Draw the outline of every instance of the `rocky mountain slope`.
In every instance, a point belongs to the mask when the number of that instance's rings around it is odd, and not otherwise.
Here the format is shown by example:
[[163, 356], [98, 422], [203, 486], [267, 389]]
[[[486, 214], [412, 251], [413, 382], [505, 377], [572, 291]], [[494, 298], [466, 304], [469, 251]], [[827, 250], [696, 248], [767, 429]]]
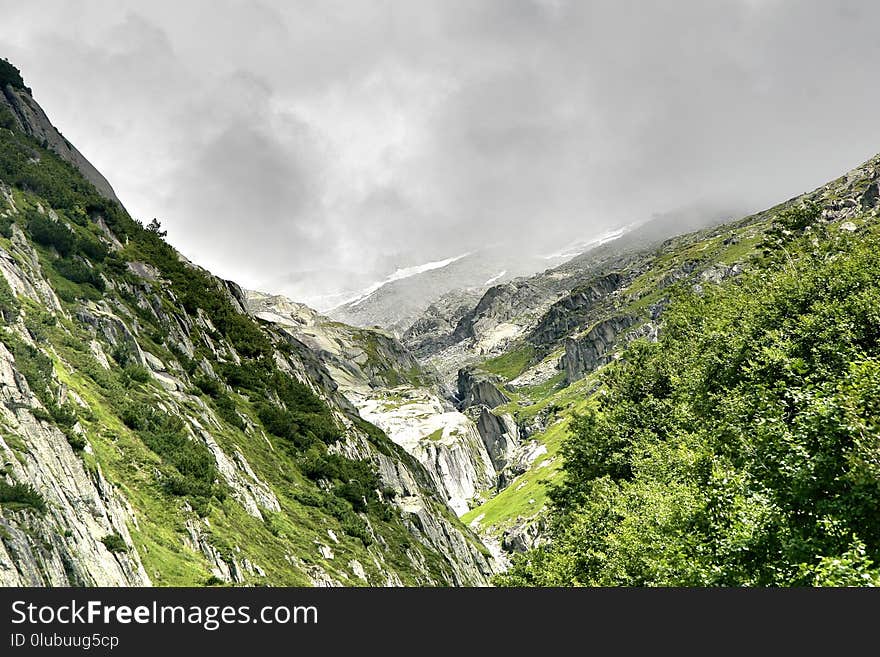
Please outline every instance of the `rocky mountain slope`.
[[421, 365], [394, 336], [384, 330], [356, 328], [334, 321], [281, 296], [250, 292], [248, 296], [249, 308], [257, 318], [273, 324], [279, 330], [308, 346], [324, 363], [338, 390], [364, 418], [384, 430], [389, 438], [422, 464], [451, 509], [460, 514], [465, 514], [476, 501], [492, 494], [509, 479], [512, 467], [523, 468], [542, 452], [537, 445], [530, 442], [509, 415], [495, 415], [490, 408], [508, 399], [499, 395], [495, 399], [482, 397], [480, 392], [497, 390], [479, 381], [462, 379], [457, 390], [447, 389], [430, 368]]
[[[463, 517], [477, 530], [497, 536], [508, 550], [523, 550], [534, 546], [541, 538], [548, 483], [558, 481], [561, 450], [573, 418], [593, 407], [600, 390], [598, 373], [633, 340], [656, 341], [670, 297], [687, 290], [700, 294], [707, 288], [736, 281], [743, 273], [760, 267], [764, 245], [780, 231], [777, 219], [785, 211], [805, 207], [817, 213], [817, 221], [831, 231], [852, 232], [874, 219], [880, 205], [880, 155], [829, 184], [760, 213], [716, 227], [665, 240], [656, 246], [629, 248], [622, 242], [602, 248], [592, 263], [589, 253], [564, 267], [578, 284], [548, 299], [532, 301], [518, 311], [514, 293], [490, 290], [467, 317], [476, 317], [490, 332], [506, 321], [518, 327], [501, 347], [485, 350], [485, 328], [424, 358], [426, 362], [443, 364], [444, 359], [472, 363], [456, 377], [491, 377], [491, 385], [509, 401], [496, 405], [492, 412], [510, 415], [519, 426], [528, 427], [530, 438], [546, 448], [546, 457], [537, 460], [508, 486]], [[513, 283], [518, 290], [548, 288], [547, 274]]]
[[[146, 228], [128, 216], [105, 181], [51, 125], [14, 68], [7, 64], [2, 69], [3, 102], [0, 107], [0, 461], [0, 585], [202, 585], [207, 584], [482, 585], [500, 568], [484, 545], [455, 517], [429, 471], [364, 418], [340, 391], [333, 373], [385, 385], [392, 373], [365, 362], [345, 369], [347, 357], [248, 314], [244, 291], [185, 260], [165, 242], [158, 226]], [[396, 345], [377, 339], [377, 354]]]
[[[760, 213], [674, 237], [676, 221], [668, 217], [594, 246], [567, 262], [530, 276], [494, 271], [498, 262], [466, 258], [395, 281], [329, 318], [282, 296], [245, 291], [187, 261], [165, 242], [159, 225], [145, 227], [127, 216], [104, 178], [52, 127], [14, 67], [0, 65], [0, 398], [0, 584], [166, 585], [170, 584], [483, 585], [507, 567], [507, 554], [529, 550], [547, 539], [548, 484], [560, 483], [562, 458], [572, 428], [608, 394], [602, 375], [629, 345], [659, 340], [670, 301], [687, 293], [699, 296], [761, 272], [767, 247], [813, 224], [832, 236], [874, 230], [880, 204], [880, 156], [816, 190]], [[690, 218], [698, 226], [715, 220]]]

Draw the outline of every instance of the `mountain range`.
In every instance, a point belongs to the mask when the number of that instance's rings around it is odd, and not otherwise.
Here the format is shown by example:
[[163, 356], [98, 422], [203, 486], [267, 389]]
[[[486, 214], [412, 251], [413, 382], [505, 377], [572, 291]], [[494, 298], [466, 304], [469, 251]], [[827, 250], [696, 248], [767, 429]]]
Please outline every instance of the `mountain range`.
[[[724, 369], [727, 357], [704, 363], [700, 354], [712, 354], [711, 327], [690, 338], [703, 349], [689, 354], [682, 328], [700, 314], [732, 312], [711, 301], [767, 282], [769, 300], [799, 266], [819, 273], [871, 243], [880, 204], [880, 156], [811, 192], [737, 220], [700, 210], [672, 212], [586, 242], [578, 238], [558, 254], [512, 255], [498, 245], [397, 271], [326, 314], [269, 291], [247, 291], [181, 257], [156, 223], [145, 226], [129, 215], [104, 177], [54, 128], [15, 67], [3, 60], [0, 79], [0, 585], [444, 585], [620, 583], [700, 584], [681, 574], [683, 567], [723, 548], [711, 540], [682, 547], [689, 528], [707, 526], [712, 499], [661, 540], [647, 531], [665, 519], [638, 515], [639, 491], [649, 490], [669, 519], [684, 502], [657, 497], [677, 480], [671, 464], [684, 471], [700, 460], [696, 454], [684, 466], [662, 450], [711, 423], [702, 416], [665, 441], [648, 440], [723, 374], [736, 382], [759, 356], [744, 357], [734, 375]], [[860, 489], [851, 499], [873, 499], [876, 424], [874, 399], [846, 396], [852, 435], [842, 442]], [[825, 582], [807, 561], [880, 550], [873, 534], [861, 532], [860, 543], [817, 541], [815, 534], [802, 534], [827, 551], [805, 556], [801, 579], [765, 577], [755, 565], [712, 580], [714, 561], [698, 574], [714, 584]], [[834, 325], [859, 345], [840, 367], [867, 367], [877, 351], [875, 281], [867, 270], [854, 278], [866, 293], [852, 320]], [[662, 371], [645, 384], [639, 358], [658, 352], [682, 372], [705, 368], [703, 387], [666, 404], [679, 382], [676, 371]], [[821, 502], [813, 489], [797, 509], [769, 484], [759, 490], [744, 484], [736, 499], [780, 494], [777, 506], [748, 506], [756, 515], [802, 518], [800, 509]], [[745, 436], [742, 454], [761, 449], [761, 414], [713, 437]], [[780, 370], [760, 383], [776, 391], [812, 357], [777, 358]], [[638, 552], [646, 544], [659, 555], [672, 545], [684, 555], [663, 579], [658, 559]], [[811, 298], [833, 297], [845, 275], [830, 269]], [[851, 530], [859, 524], [836, 507], [828, 507], [823, 526]], [[779, 336], [788, 308], [781, 302], [761, 335]], [[727, 481], [757, 473], [731, 458]], [[597, 511], [613, 489], [621, 508], [606, 517]], [[840, 382], [825, 373], [838, 390], [868, 390], [859, 378]], [[736, 310], [745, 318], [763, 295], [753, 292]], [[612, 564], [607, 537], [631, 551]], [[636, 534], [614, 524], [611, 516], [639, 524]], [[693, 486], [692, 501], [710, 489], [705, 478]], [[786, 351], [784, 341], [768, 345], [762, 355]], [[813, 394], [824, 382], [818, 378], [799, 395]], [[819, 449], [807, 440], [796, 453]], [[763, 537], [757, 520], [748, 530]], [[661, 355], [650, 366], [664, 370]]]

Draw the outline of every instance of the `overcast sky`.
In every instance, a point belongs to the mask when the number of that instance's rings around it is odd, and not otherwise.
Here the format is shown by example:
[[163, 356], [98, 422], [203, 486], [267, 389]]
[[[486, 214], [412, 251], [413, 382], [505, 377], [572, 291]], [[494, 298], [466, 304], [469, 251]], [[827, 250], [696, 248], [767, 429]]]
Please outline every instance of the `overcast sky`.
[[64, 134], [103, 172], [134, 217], [161, 219], [173, 244], [199, 264], [248, 286], [311, 301], [341, 289], [362, 287], [403, 267], [451, 257], [489, 243], [507, 242], [524, 252], [553, 249], [653, 215], [699, 206], [709, 212], [736, 213], [759, 209], [824, 183], [880, 151], [880, 3], [795, 0], [570, 1], [562, 0], [243, 1], [80, 1], [0, 0], [0, 54], [19, 66], [37, 99]]

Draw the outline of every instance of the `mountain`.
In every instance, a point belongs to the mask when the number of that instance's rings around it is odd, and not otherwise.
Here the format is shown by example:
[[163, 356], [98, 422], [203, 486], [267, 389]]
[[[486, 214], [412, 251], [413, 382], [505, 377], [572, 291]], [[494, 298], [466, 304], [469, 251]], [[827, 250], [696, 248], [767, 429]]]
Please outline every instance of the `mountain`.
[[102, 176], [53, 128], [15, 68], [4, 62], [0, 130], [0, 579], [2, 585], [747, 585], [880, 584], [878, 382], [880, 378], [880, 155], [820, 188], [726, 224], [710, 211], [672, 213], [590, 243], [571, 244], [550, 261], [539, 254], [515, 266], [500, 247], [400, 270], [329, 316], [280, 295], [244, 290], [182, 258], [155, 223], [145, 227], [127, 214]]
[[465, 304], [473, 303], [493, 284], [538, 272], [575, 254], [563, 252], [548, 255], [534, 254], [524, 256], [502, 245], [492, 245], [476, 251], [419, 266], [400, 269], [386, 279], [362, 291], [356, 298], [328, 311], [328, 315], [336, 320], [357, 326], [378, 326], [399, 334], [404, 332], [433, 303], [447, 295]]
[[21, 132], [35, 140], [66, 162], [74, 166], [87, 181], [92, 184], [99, 194], [119, 204], [119, 200], [111, 186], [101, 173], [52, 125], [44, 111], [32, 98], [30, 88], [26, 87], [19, 71], [6, 60], [0, 60], [0, 88], [2, 92], [0, 99], [0, 127]]
[[[446, 504], [458, 515], [467, 513], [472, 506], [495, 492], [515, 468], [523, 469], [543, 452], [539, 445], [525, 439], [510, 415], [497, 415], [480, 403], [477, 381], [463, 397], [471, 396], [469, 403], [453, 404], [454, 396], [460, 392], [444, 386], [431, 368], [422, 364], [391, 334], [384, 330], [357, 328], [334, 321], [302, 305], [278, 295], [248, 292], [248, 307], [255, 317], [272, 324], [280, 331], [305, 345], [319, 357], [339, 391], [364, 418], [385, 431], [389, 438], [417, 460], [424, 467]], [[489, 548], [496, 547], [490, 539]]]
[[[829, 184], [755, 215], [649, 245], [622, 240], [590, 252], [552, 272], [490, 288], [474, 308], [463, 314], [449, 340], [434, 340], [409, 332], [402, 338], [429, 362], [459, 381], [489, 376], [496, 391], [508, 399], [492, 409], [495, 414], [509, 414], [547, 453], [495, 495], [462, 516], [475, 530], [501, 541], [504, 548], [516, 552], [530, 550], [552, 538], [560, 545], [557, 559], [593, 538], [585, 528], [565, 537], [567, 513], [577, 513], [584, 491], [570, 493], [567, 506], [558, 507], [549, 531], [547, 505], [549, 491], [593, 471], [592, 460], [615, 458], [615, 446], [603, 447], [608, 425], [583, 422], [595, 412], [621, 413], [620, 426], [632, 419], [619, 399], [660, 394], [653, 387], [641, 388], [638, 367], [625, 364], [638, 359], [644, 345], [660, 344], [668, 331], [677, 346], [666, 371], [676, 385], [682, 380], [676, 376], [711, 349], [735, 342], [736, 316], [711, 343], [713, 315], [732, 312], [707, 301], [687, 321], [709, 324], [682, 337], [680, 306], [726, 294], [735, 298], [743, 285], [754, 304], [763, 298], [762, 282], [788, 278], [788, 287], [823, 270], [825, 278], [813, 281], [809, 301], [821, 307], [833, 290], [848, 284], [846, 267], [832, 275], [824, 262], [858, 256], [878, 232], [877, 218], [880, 207], [880, 159], [879, 155]], [[837, 342], [853, 331], [875, 336], [859, 343], [867, 356], [876, 348], [876, 328], [870, 314], [847, 320], [839, 314], [813, 325], [830, 347], [822, 358], [834, 358]], [[564, 577], [544, 579], [539, 549], [528, 563], [533, 575], [521, 569], [505, 583], [563, 583]], [[876, 302], [878, 273], [867, 262], [855, 280], [871, 309]], [[710, 386], [713, 371], [728, 360], [748, 357], [724, 354], [702, 363]], [[645, 416], [632, 432], [656, 432], [661, 419]], [[508, 324], [507, 340], [492, 345], [487, 338]], [[858, 363], [852, 347], [841, 343], [845, 365]], [[743, 436], [759, 430], [762, 419], [735, 429]], [[783, 306], [773, 311], [778, 322], [797, 310]], [[650, 445], [657, 455], [651, 467], [664, 468], [658, 445]], [[782, 326], [770, 325], [768, 336], [781, 336]], [[609, 583], [594, 571], [590, 571], [593, 582]], [[788, 385], [780, 370], [778, 381], [763, 385]], [[766, 298], [775, 299], [776, 290], [768, 283]], [[667, 328], [667, 312], [673, 308], [673, 328]], [[652, 366], [665, 367], [660, 355]]]
[[[652, 305], [659, 333], [645, 331], [627, 346], [627, 333], [617, 333], [620, 351], [614, 360], [613, 333], [597, 335], [594, 327], [576, 337], [579, 349], [610, 363], [587, 377], [578, 416], [559, 414], [569, 428], [560, 456], [544, 544], [515, 559], [513, 568], [498, 583], [521, 586], [875, 586], [880, 584], [880, 524], [876, 510], [880, 501], [878, 401], [880, 395], [880, 155], [829, 184], [719, 232], [671, 241], [658, 253], [653, 268], [621, 290], [616, 308], [639, 321], [639, 298]], [[517, 502], [509, 497], [502, 506], [481, 509], [479, 519], [495, 522]], [[516, 537], [520, 547], [534, 532]], [[566, 370], [571, 350], [566, 339]]]
[[[0, 118], [0, 465], [0, 584], [7, 585], [484, 585], [500, 566], [480, 540], [457, 520], [426, 468], [361, 415], [338, 388], [329, 351], [249, 313], [245, 293], [233, 282], [221, 280], [184, 258], [165, 241], [157, 225], [146, 228], [125, 213], [106, 181], [51, 125], [14, 67], [3, 63]], [[384, 386], [396, 372], [366, 364], [350, 373]], [[423, 376], [419, 365], [399, 354], [413, 375]]]

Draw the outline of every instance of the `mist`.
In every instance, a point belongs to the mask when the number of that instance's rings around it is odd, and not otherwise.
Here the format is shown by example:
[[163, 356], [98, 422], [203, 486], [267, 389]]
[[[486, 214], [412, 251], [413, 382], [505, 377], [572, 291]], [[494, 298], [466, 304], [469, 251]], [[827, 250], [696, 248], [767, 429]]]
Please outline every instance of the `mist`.
[[880, 151], [880, 123], [877, 119], [880, 6], [873, 2], [754, 0], [649, 2], [548, 0], [376, 2], [181, 2], [0, 0], [0, 54], [16, 64], [56, 126], [105, 174], [132, 215], [145, 221], [159, 217], [172, 244], [197, 263], [249, 287], [322, 304], [407, 269], [500, 244], [512, 254], [533, 255], [553, 251], [655, 216], [687, 216], [687, 225], [749, 213], [818, 186]]

